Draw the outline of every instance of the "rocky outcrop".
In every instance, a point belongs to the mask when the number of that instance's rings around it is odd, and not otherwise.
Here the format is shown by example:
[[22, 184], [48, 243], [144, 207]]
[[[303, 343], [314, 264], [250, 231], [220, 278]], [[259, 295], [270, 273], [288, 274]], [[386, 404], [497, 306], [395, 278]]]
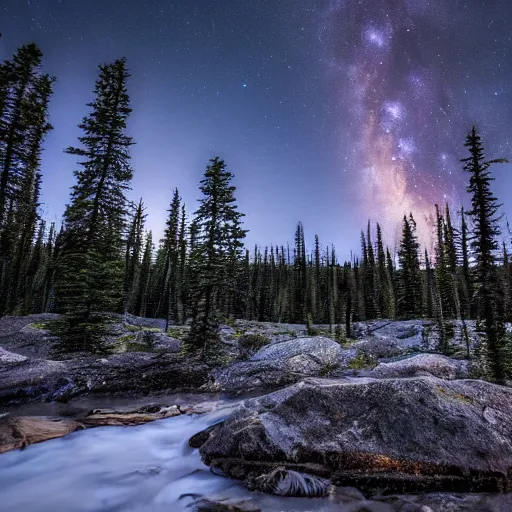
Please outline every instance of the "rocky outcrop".
[[297, 382], [309, 376], [320, 376], [339, 366], [343, 351], [338, 343], [328, 338], [318, 337], [313, 338], [309, 337], [291, 340], [267, 346], [258, 351], [249, 361], [235, 363], [228, 367], [214, 370], [212, 374], [215, 382], [207, 387], [212, 390], [221, 390], [230, 393], [245, 392], [257, 390], [270, 390], [286, 386]]
[[407, 354], [411, 348], [401, 345], [397, 339], [373, 336], [375, 337], [369, 337], [362, 340], [351, 345], [350, 348], [358, 353], [366, 356], [366, 358], [381, 359], [391, 358]]
[[466, 379], [470, 377], [470, 373], [471, 367], [469, 362], [465, 360], [458, 360], [437, 354], [420, 354], [415, 356], [408, 358], [388, 363], [381, 363], [372, 370], [365, 372], [365, 375], [374, 378], [404, 378], [430, 374], [439, 378], [450, 380], [457, 379]]
[[480, 381], [446, 381], [431, 376], [403, 379], [356, 379], [348, 381], [311, 379], [257, 399], [246, 400], [227, 420], [213, 429], [200, 449], [201, 456], [207, 464], [235, 478], [250, 479], [267, 473], [277, 466], [330, 479], [334, 485], [352, 485], [366, 492], [411, 492], [447, 489], [459, 491], [494, 491], [510, 489], [512, 461], [512, 390]]
[[74, 420], [39, 417], [17, 417], [6, 415], [0, 418], [0, 453], [24, 447], [36, 443], [56, 438], [62, 437], [77, 430], [85, 428], [82, 424]]
[[324, 364], [337, 364], [341, 351], [340, 345], [331, 339], [324, 337], [308, 337], [304, 338], [295, 339], [267, 346], [258, 351], [251, 359], [253, 361], [260, 361], [282, 359], [289, 359], [295, 356], [302, 355], [307, 355], [316, 360]]
[[184, 358], [178, 354], [166, 353], [159, 354], [140, 352], [132, 352], [100, 358], [92, 356], [62, 361], [55, 361], [30, 359], [23, 361], [0, 364], [0, 406], [39, 400], [55, 400], [64, 401], [86, 394], [101, 394], [130, 396], [136, 394], [141, 395], [168, 390], [194, 390], [208, 382], [210, 366], [193, 358]]

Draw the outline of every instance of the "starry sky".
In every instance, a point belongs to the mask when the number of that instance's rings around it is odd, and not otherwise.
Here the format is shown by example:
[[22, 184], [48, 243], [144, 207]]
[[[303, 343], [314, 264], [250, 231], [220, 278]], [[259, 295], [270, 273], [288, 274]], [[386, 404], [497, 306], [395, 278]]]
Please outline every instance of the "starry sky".
[[[466, 200], [465, 177], [458, 159], [464, 157], [463, 139], [474, 123], [480, 128], [489, 157], [512, 157], [512, 3], [506, 0], [9, 0], [0, 1], [0, 59], [9, 58], [19, 45], [32, 39], [45, 52], [44, 70], [58, 77], [50, 113], [55, 128], [47, 138], [43, 160], [43, 212], [46, 218], [59, 222], [73, 182], [74, 157], [62, 152], [79, 137], [78, 123], [87, 111], [85, 104], [91, 100], [98, 64], [125, 56], [132, 74], [129, 87], [133, 111], [128, 128], [137, 145], [132, 148], [134, 175], [131, 199], [143, 198], [147, 206], [148, 226], [160, 237], [173, 188], [178, 187], [190, 213], [196, 208], [199, 181], [209, 158], [220, 155], [234, 174], [240, 210], [246, 213], [247, 245], [292, 242], [296, 222], [302, 220], [309, 243], [316, 232], [324, 244], [335, 243], [340, 257], [349, 257], [351, 248], [358, 252], [360, 231], [369, 219], [383, 224], [387, 243], [393, 248], [403, 213], [413, 211], [423, 240], [428, 241], [434, 202], [448, 202], [456, 209]], [[495, 167], [497, 196], [505, 203], [504, 213], [512, 219], [512, 165]]]

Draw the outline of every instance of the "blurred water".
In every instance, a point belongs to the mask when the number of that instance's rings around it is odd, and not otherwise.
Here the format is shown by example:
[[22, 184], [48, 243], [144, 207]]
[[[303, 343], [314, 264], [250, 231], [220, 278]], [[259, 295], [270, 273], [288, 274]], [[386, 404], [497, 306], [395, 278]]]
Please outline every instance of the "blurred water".
[[77, 432], [63, 438], [49, 441], [0, 455], [0, 511], [5, 512], [176, 512], [190, 509], [192, 497], [179, 498], [185, 494], [243, 498], [250, 499], [264, 510], [269, 512], [290, 511], [304, 512], [311, 511], [329, 512], [343, 509], [328, 499], [299, 499], [281, 498], [248, 492], [241, 483], [212, 474], [201, 461], [197, 450], [190, 449], [187, 442], [190, 437], [226, 415], [236, 405], [229, 403], [223, 408], [201, 416], [183, 416], [158, 421], [138, 427], [105, 427]]

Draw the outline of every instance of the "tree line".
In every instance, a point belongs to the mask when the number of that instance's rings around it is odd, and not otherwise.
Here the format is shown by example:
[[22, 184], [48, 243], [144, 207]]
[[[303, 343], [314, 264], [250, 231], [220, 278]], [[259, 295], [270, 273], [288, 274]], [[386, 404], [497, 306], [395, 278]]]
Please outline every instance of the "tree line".
[[412, 212], [403, 217], [401, 240], [395, 255], [384, 244], [381, 226], [369, 224], [361, 234], [361, 257], [341, 263], [333, 246], [325, 247], [316, 235], [311, 251], [307, 245], [303, 225], [298, 224], [293, 245], [244, 248], [243, 214], [238, 210], [231, 173], [219, 156], [209, 161], [199, 188], [199, 208], [189, 217], [177, 188], [171, 196], [163, 239], [157, 241], [147, 229], [144, 201], [133, 204], [126, 197], [133, 174], [129, 148], [135, 143], [126, 131], [131, 109], [127, 86], [130, 75], [124, 59], [100, 65], [93, 98], [81, 123], [78, 144], [64, 150], [78, 159], [75, 179], [60, 227], [45, 221], [40, 212], [41, 160], [44, 139], [51, 129], [48, 110], [55, 78], [41, 71], [42, 52], [34, 43], [21, 46], [12, 58], [0, 64], [0, 316], [48, 312], [64, 314], [62, 335], [68, 350], [93, 350], [101, 337], [102, 312], [125, 312], [144, 317], [166, 318], [166, 325], [192, 323], [184, 348], [205, 357], [214, 357], [219, 343], [219, 325], [229, 319], [240, 318], [265, 322], [305, 323], [313, 333], [313, 324], [329, 324], [331, 331], [350, 338], [352, 322], [379, 318], [400, 319], [432, 318], [439, 324], [442, 352], [448, 352], [446, 321], [476, 319], [485, 337], [482, 352], [488, 377], [501, 383], [508, 379], [512, 362], [505, 323], [512, 320], [512, 277], [510, 257], [499, 227], [499, 204], [491, 189], [491, 166], [506, 160], [486, 160], [480, 136], [474, 127], [465, 140], [467, 155], [461, 162], [467, 176], [472, 209], [452, 214], [448, 205], [435, 206], [435, 252], [421, 251]]

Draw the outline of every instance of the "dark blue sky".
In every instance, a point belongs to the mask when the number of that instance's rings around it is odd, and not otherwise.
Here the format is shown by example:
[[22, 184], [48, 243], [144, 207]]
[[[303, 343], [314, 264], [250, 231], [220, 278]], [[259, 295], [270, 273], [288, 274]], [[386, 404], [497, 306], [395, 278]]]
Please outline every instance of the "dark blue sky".
[[[137, 145], [132, 148], [134, 175], [132, 198], [142, 197], [147, 205], [148, 225], [159, 237], [174, 187], [178, 187], [191, 212], [198, 197], [197, 186], [209, 157], [220, 155], [234, 174], [240, 208], [246, 215], [247, 245], [291, 242], [297, 220], [302, 220], [310, 242], [316, 232], [324, 243], [334, 242], [343, 257], [359, 247], [359, 231], [369, 217], [385, 224], [390, 244], [403, 211], [411, 209], [425, 218], [432, 202], [448, 200], [457, 208], [464, 194], [464, 177], [457, 160], [464, 155], [463, 138], [473, 122], [480, 126], [492, 156], [511, 156], [512, 96], [512, 44], [509, 27], [512, 11], [508, 1], [410, 0], [252, 0], [151, 0], [3, 0], [0, 9], [3, 36], [0, 40], [0, 58], [8, 58], [20, 44], [33, 39], [45, 53], [44, 70], [58, 76], [50, 116], [55, 129], [48, 137], [43, 162], [43, 209], [49, 220], [59, 220], [73, 183], [74, 157], [62, 153], [65, 147], [76, 144], [79, 123], [91, 98], [98, 64], [126, 55], [132, 76], [129, 87], [133, 110], [129, 130]], [[512, 213], [510, 166], [496, 169], [498, 194]]]

